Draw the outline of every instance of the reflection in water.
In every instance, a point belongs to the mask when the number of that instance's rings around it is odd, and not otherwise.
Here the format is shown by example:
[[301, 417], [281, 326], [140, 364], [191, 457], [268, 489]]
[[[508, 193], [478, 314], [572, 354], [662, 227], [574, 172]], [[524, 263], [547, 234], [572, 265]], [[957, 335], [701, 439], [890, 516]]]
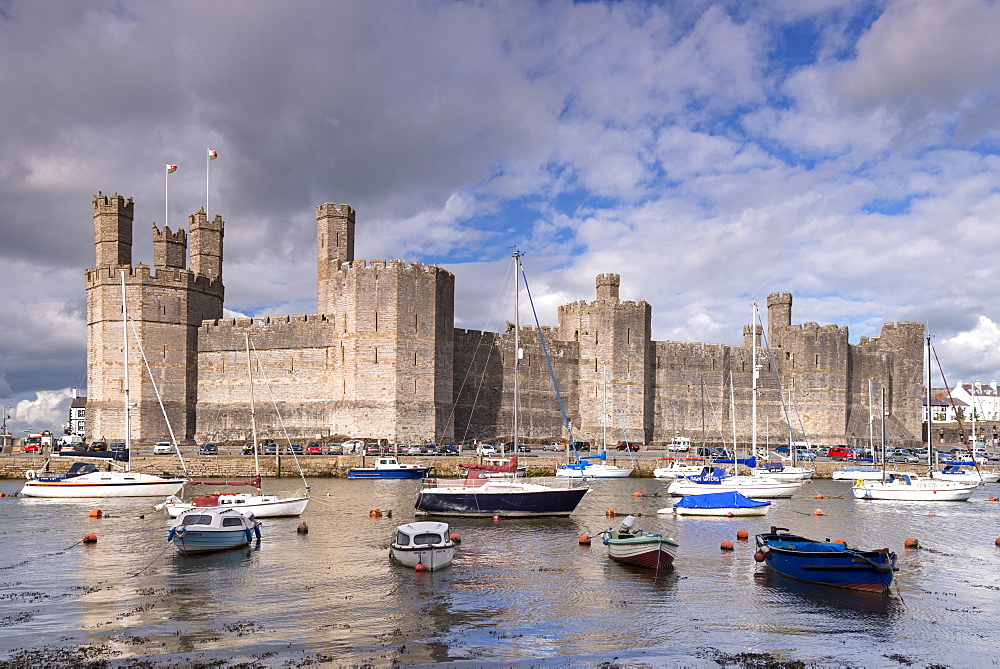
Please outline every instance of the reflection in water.
[[[241, 662], [271, 665], [312, 660], [340, 664], [428, 664], [437, 662], [707, 664], [713, 653], [733, 655], [749, 651], [806, 663], [862, 665], [888, 663], [884, 658], [910, 657], [928, 663], [970, 665], [988, 651], [993, 628], [984, 612], [993, 610], [995, 546], [978, 543], [981, 526], [992, 521], [989, 502], [926, 506], [872, 504], [850, 498], [848, 485], [817, 480], [800, 499], [778, 500], [768, 516], [760, 519], [688, 518], [655, 515], [666, 503], [659, 480], [598, 480], [572, 518], [516, 520], [450, 519], [452, 530], [463, 538], [451, 568], [424, 574], [389, 562], [388, 543], [396, 525], [411, 521], [417, 482], [320, 480], [313, 485], [314, 498], [303, 519], [265, 519], [259, 546], [207, 555], [181, 556], [165, 541], [170, 522], [152, 510], [150, 500], [101, 500], [103, 520], [86, 518], [96, 502], [0, 498], [4, 526], [0, 533], [0, 658], [60, 646], [69, 653], [86, 644], [121, 664], [138, 657], [154, 663]], [[797, 583], [753, 562], [753, 536], [773, 524], [813, 538], [846, 538], [854, 545], [889, 548], [900, 553], [896, 584], [888, 597]], [[658, 572], [613, 563], [599, 539], [584, 547], [577, 540], [619, 522], [605, 515], [610, 507], [641, 516], [643, 527], [675, 538], [681, 544], [673, 570]], [[720, 551], [720, 541], [734, 540], [737, 528], [752, 535], [730, 552]], [[925, 549], [903, 550], [903, 538], [917, 536]], [[77, 544], [88, 531], [99, 535], [97, 545]], [[393, 510], [393, 517], [371, 518], [370, 509]], [[962, 637], [962, 644], [940, 644], [941, 636]], [[0, 493], [16, 490], [16, 482], [0, 482]], [[295, 532], [304, 519], [311, 527], [308, 535]], [[825, 516], [811, 514], [820, 505]]]

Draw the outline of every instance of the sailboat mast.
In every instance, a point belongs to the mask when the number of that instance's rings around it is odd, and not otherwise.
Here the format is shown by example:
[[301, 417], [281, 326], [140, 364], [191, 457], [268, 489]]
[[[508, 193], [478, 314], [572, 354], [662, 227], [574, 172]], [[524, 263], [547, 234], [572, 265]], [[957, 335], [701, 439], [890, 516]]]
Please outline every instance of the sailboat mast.
[[123, 339], [123, 355], [124, 377], [123, 383], [124, 391], [124, 410], [126, 455], [125, 470], [130, 471], [131, 430], [130, 409], [129, 364], [128, 359], [128, 324], [125, 279], [125, 270], [120, 270], [122, 290]]
[[757, 390], [758, 372], [756, 354], [757, 334], [756, 327], [757, 307], [756, 302], [753, 302], [752, 307], [751, 329], [752, 343], [752, 419], [751, 433], [752, 455], [757, 456]]
[[257, 429], [255, 416], [254, 387], [252, 373], [252, 363], [250, 354], [249, 337], [248, 332], [245, 332], [245, 341], [247, 361], [247, 366], [250, 406], [250, 412], [252, 436], [253, 448], [255, 464], [255, 470], [259, 475], [259, 454]]
[[519, 316], [519, 288], [520, 256], [519, 251], [515, 251], [512, 255], [514, 262], [515, 285], [514, 298], [514, 321], [515, 325], [514, 332], [514, 362], [513, 401], [513, 438], [512, 453], [517, 454], [519, 413], [519, 363], [521, 355], [519, 336], [520, 325]]
[[927, 463], [929, 471], [933, 467], [932, 426], [933, 416], [931, 402], [932, 395], [931, 390], [931, 382], [932, 378], [931, 369], [931, 336], [927, 335], [927, 352], [926, 357], [927, 361], [926, 365], [927, 369], [926, 379], [927, 378], [926, 398], [927, 414]]

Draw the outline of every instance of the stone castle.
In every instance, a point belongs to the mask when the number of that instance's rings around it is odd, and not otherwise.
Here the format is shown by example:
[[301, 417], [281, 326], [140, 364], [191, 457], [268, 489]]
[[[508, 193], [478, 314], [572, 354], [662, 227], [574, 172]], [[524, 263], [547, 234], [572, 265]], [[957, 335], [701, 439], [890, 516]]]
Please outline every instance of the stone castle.
[[[144, 442], [171, 440], [166, 414], [177, 441], [248, 440], [250, 432], [247, 338], [249, 333], [257, 426], [262, 437], [279, 438], [284, 432], [299, 440], [341, 435], [404, 444], [509, 438], [512, 432], [514, 325], [499, 333], [454, 328], [454, 275], [440, 267], [414, 262], [354, 259], [355, 210], [328, 202], [317, 207], [317, 310], [316, 314], [223, 319], [223, 218], [209, 219], [204, 209], [188, 217], [188, 233], [153, 226], [153, 266], [132, 263], [133, 201], [118, 195], [98, 194], [93, 201], [96, 265], [86, 272], [88, 328], [88, 438], [124, 438], [121, 274], [124, 269], [129, 319], [142, 346], [129, 339], [132, 438]], [[758, 347], [758, 442], [774, 444], [806, 439], [815, 444], [866, 444], [883, 408], [892, 445], [917, 443], [921, 435], [923, 324], [885, 324], [880, 336], [849, 345], [847, 327], [792, 323], [792, 294], [775, 292], [767, 299], [767, 337], [760, 326], [744, 326], [742, 346], [651, 340], [651, 305], [619, 299], [620, 275], [602, 273], [596, 277], [596, 299], [560, 306], [557, 326], [521, 328], [520, 433], [523, 438], [562, 439], [567, 437], [542, 345], [542, 334], [575, 439], [600, 443], [607, 423], [609, 440], [651, 443], [669, 442], [676, 434], [717, 444], [737, 442], [750, 442], [753, 337]]]

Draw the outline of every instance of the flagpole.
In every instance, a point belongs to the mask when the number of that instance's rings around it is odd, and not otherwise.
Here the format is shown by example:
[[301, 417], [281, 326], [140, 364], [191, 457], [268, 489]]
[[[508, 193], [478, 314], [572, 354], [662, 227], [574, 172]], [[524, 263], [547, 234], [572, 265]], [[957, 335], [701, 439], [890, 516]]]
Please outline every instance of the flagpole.
[[211, 157], [211, 150], [212, 149], [208, 148], [206, 154], [206, 202], [205, 207], [206, 219], [210, 218], [209, 217], [209, 177]]
[[164, 227], [166, 228], [168, 224], [168, 187], [170, 170], [169, 172], [169, 165], [165, 171], [165, 206]]

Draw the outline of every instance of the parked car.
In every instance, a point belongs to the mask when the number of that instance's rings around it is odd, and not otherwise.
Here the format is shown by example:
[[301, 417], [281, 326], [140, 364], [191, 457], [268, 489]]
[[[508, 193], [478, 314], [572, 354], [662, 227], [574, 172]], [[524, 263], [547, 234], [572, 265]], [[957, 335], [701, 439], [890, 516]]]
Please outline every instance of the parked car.
[[276, 455], [278, 447], [276, 443], [271, 442], [266, 444], [265, 444], [263, 452], [266, 455]]
[[125, 451], [127, 445], [123, 442], [114, 442], [109, 444], [109, 450], [112, 452], [120, 452]]
[[819, 447], [815, 452], [818, 457], [826, 457], [829, 455], [830, 447]]
[[291, 454], [302, 455], [304, 452], [302, 445], [298, 443], [290, 443], [286, 448], [286, 453]]
[[497, 448], [490, 444], [482, 444], [477, 447], [476, 451], [478, 455], [489, 456], [495, 455], [498, 453]]
[[549, 442], [544, 445], [542, 450], [546, 451], [550, 451], [559, 452], [565, 451], [566, 447], [564, 444], [557, 442]]
[[638, 444], [626, 442], [623, 442], [617, 445], [617, 450], [624, 451], [630, 451], [634, 452], [640, 450], [640, 446]]
[[216, 443], [209, 442], [201, 445], [199, 451], [201, 455], [217, 455], [218, 451]]
[[442, 455], [460, 455], [460, 448], [453, 444], [446, 444], [441, 447], [440, 451]]
[[376, 444], [372, 444], [364, 446], [364, 455], [379, 455], [381, 448]]
[[154, 445], [152, 452], [155, 455], [168, 454], [172, 454], [174, 451], [173, 445], [169, 442], [159, 442]]
[[816, 455], [813, 451], [806, 449], [796, 449], [794, 456], [797, 460], [808, 461], [813, 461], [816, 459]]
[[73, 444], [66, 444], [61, 447], [58, 454], [67, 454], [75, 452], [84, 452], [87, 450], [87, 446], [82, 443], [77, 443]]
[[323, 449], [321, 444], [317, 442], [310, 442], [305, 449], [306, 454], [310, 454], [313, 455], [318, 454], [322, 454]]
[[107, 446], [107, 442], [103, 441], [94, 441], [89, 445], [89, 450], [94, 451], [107, 451], [108, 447]]
[[890, 460], [895, 463], [902, 463], [915, 464], [920, 462], [919, 458], [906, 449], [894, 449], [890, 455]]
[[588, 441], [576, 441], [576, 447], [577, 451], [591, 451], [591, 443]]
[[837, 446], [829, 449], [828, 453], [828, 457], [841, 459], [846, 458], [851, 458], [855, 457], [855, 452], [853, 449], [841, 446]]
[[342, 444], [336, 444], [332, 443], [327, 446], [327, 454], [334, 455], [344, 455], [344, 448]]
[[530, 446], [526, 444], [520, 443], [519, 443], [517, 447], [517, 452], [530, 453], [532, 450]]

